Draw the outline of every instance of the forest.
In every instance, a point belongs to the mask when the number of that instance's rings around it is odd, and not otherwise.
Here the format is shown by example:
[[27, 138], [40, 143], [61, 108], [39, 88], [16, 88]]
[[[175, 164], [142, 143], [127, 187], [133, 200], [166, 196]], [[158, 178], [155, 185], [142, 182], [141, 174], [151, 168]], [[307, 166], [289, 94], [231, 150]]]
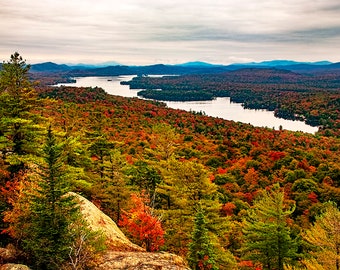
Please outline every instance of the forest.
[[138, 93], [139, 96], [158, 100], [175, 101], [202, 100], [210, 100], [217, 97], [230, 97], [232, 102], [242, 103], [244, 108], [255, 109], [264, 109], [273, 111], [276, 117], [292, 120], [301, 120], [312, 126], [321, 126], [323, 135], [334, 135], [339, 137], [340, 103], [340, 89], [339, 72], [331, 71], [312, 74], [302, 74], [286, 70], [262, 68], [263, 69], [245, 69], [215, 74], [205, 74], [174, 76], [165, 76], [161, 77], [143, 76], [136, 77], [128, 83], [132, 89], [146, 89]]
[[[133, 242], [151, 252], [166, 251], [177, 254], [186, 259], [191, 269], [339, 269], [340, 261], [340, 212], [338, 207], [340, 200], [339, 91], [328, 84], [333, 77], [317, 84], [315, 80], [287, 72], [277, 71], [277, 77], [272, 77], [272, 71], [260, 70], [238, 71], [237, 79], [226, 82], [227, 74], [155, 78], [141, 77], [131, 82], [131, 87], [154, 88], [186, 90], [209, 90], [215, 97], [226, 92], [235, 98], [240, 97], [247, 106], [269, 106], [267, 102], [277, 100], [280, 108], [305, 117], [314, 116], [325, 128], [314, 135], [300, 132], [262, 128], [165, 107], [164, 103], [109, 95], [103, 89], [95, 87], [48, 86], [42, 82], [52, 78], [30, 79], [29, 67], [18, 53], [14, 53], [7, 62], [3, 63], [0, 78], [0, 179], [1, 248], [12, 244], [21, 253], [20, 261], [36, 269], [90, 269], [93, 256], [71, 268], [69, 262], [75, 260], [80, 254], [72, 251], [79, 250], [94, 255], [102, 249], [98, 234], [89, 232], [88, 226], [82, 219], [72, 197], [65, 194], [70, 191], [83, 195], [113, 219]], [[80, 250], [78, 241], [85, 235], [89, 236]]]

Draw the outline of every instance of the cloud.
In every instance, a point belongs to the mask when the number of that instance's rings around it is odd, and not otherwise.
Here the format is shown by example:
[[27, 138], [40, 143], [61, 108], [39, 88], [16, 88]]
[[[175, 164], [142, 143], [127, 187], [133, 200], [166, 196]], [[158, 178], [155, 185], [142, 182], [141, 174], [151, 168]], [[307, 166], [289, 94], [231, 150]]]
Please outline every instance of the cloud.
[[129, 64], [138, 63], [148, 64], [160, 59], [169, 61], [200, 60], [218, 62], [233, 59], [253, 59], [257, 60], [292, 57], [305, 58], [321, 57], [323, 53], [310, 42], [316, 42], [321, 45], [325, 44], [324, 57], [334, 61], [336, 54], [335, 48], [331, 49], [329, 43], [339, 41], [340, 33], [340, 5], [337, 0], [287, 0], [283, 1], [271, 0], [217, 0], [213, 1], [201, 0], [169, 0], [126, 0], [122, 1], [112, 0], [38, 0], [34, 1], [0, 0], [0, 33], [2, 40], [0, 47], [0, 56], [6, 59], [10, 53], [17, 49], [28, 53], [28, 58], [62, 61], [91, 61], [114, 60]]

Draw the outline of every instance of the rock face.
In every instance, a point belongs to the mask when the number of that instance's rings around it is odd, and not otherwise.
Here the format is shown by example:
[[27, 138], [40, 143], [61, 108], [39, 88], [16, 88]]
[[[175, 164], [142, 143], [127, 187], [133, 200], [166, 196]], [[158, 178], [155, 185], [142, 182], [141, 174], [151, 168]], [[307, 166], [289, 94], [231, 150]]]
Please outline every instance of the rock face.
[[14, 264], [8, 263], [10, 264], [5, 264], [1, 266], [0, 265], [0, 270], [30, 270], [30, 268], [28, 266], [20, 264]]
[[14, 247], [2, 248], [0, 246], [0, 263], [4, 263], [15, 262], [17, 258], [16, 249], [15, 251]]
[[79, 203], [82, 214], [93, 230], [103, 232], [107, 240], [106, 244], [109, 250], [122, 251], [146, 251], [137, 245], [133, 244], [122, 232], [111, 218], [106, 215], [101, 211], [92, 203], [83, 197], [75, 193], [70, 192], [71, 195], [74, 196]]
[[152, 270], [188, 270], [182, 258], [178, 256], [168, 253], [160, 253], [138, 252], [119, 252], [109, 251], [103, 256], [102, 261], [99, 265], [95, 270], [120, 269], [131, 270], [145, 269]]
[[113, 269], [117, 270], [121, 269], [128, 270], [132, 269], [165, 270], [187, 270], [189, 269], [182, 258], [176, 255], [162, 252], [158, 253], [145, 252], [145, 250], [137, 245], [134, 244], [123, 234], [114, 221], [102, 212], [92, 203], [83, 197], [75, 193], [71, 193], [79, 202], [82, 214], [89, 224], [92, 229], [97, 231], [100, 230], [106, 236], [108, 249], [104, 255], [99, 260], [96, 264], [97, 265], [94, 270], [108, 270]]

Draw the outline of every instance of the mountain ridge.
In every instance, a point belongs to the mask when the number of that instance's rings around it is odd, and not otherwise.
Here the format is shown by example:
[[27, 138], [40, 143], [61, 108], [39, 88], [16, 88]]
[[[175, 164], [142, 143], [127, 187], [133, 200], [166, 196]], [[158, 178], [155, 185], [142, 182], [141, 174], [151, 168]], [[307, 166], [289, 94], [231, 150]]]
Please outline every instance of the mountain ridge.
[[336, 70], [340, 69], [340, 62], [334, 63], [328, 61], [308, 62], [299, 62], [291, 60], [271, 60], [269, 61], [245, 63], [238, 63], [227, 65], [212, 64], [206, 62], [196, 61], [173, 65], [163, 64], [157, 64], [140, 66], [118, 65], [120, 64], [104, 66], [81, 64], [73, 66], [65, 64], [58, 64], [51, 62], [47, 62], [31, 65], [31, 72], [44, 72], [48, 73], [59, 72], [70, 73], [70, 76], [108, 76], [129, 75], [140, 74], [138, 75], [159, 74], [188, 74], [217, 73], [224, 72], [246, 68], [273, 68], [282, 69], [299, 72], [320, 72], [330, 70]]

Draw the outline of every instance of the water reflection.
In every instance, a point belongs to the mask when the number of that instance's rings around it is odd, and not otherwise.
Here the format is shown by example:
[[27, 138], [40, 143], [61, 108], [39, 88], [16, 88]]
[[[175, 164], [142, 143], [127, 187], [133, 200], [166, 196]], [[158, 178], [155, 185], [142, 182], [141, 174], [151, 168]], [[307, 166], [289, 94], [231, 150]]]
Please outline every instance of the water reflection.
[[[182, 109], [188, 111], [205, 112], [206, 115], [223, 118], [223, 119], [247, 123], [256, 126], [274, 128], [278, 130], [281, 126], [284, 129], [295, 131], [301, 131], [310, 133], [314, 133], [319, 129], [316, 127], [312, 127], [300, 121], [295, 121], [276, 118], [273, 112], [262, 110], [256, 110], [244, 109], [241, 104], [230, 102], [230, 98], [227, 97], [223, 98], [219, 98], [209, 101], [170, 102], [165, 102], [169, 108]], [[112, 77], [82, 77], [76, 78], [76, 83], [61, 84], [63, 85], [74, 86], [93, 87], [97, 86], [102, 88], [109, 94], [127, 97], [137, 97], [138, 90], [130, 90], [128, 85], [120, 85], [121, 81], [130, 81], [135, 76], [114, 76]]]

